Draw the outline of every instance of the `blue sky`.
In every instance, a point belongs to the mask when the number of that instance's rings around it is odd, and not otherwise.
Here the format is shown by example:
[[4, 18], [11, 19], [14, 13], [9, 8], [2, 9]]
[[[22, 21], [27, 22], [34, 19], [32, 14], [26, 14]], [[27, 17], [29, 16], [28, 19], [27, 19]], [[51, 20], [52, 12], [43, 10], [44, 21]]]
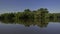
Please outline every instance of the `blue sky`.
[[36, 10], [40, 8], [47, 8], [48, 9], [50, 13], [59, 13], [60, 11], [60, 0], [0, 0], [0, 13], [1, 13], [14, 12], [23, 11], [23, 10], [28, 8], [28, 9], [32, 10]]

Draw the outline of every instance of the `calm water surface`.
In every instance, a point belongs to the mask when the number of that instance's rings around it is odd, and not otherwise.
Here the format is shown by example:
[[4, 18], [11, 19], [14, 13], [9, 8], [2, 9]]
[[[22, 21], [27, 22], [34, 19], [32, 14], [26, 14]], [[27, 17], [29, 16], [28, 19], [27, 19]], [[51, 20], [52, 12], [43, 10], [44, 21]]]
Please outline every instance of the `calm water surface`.
[[23, 24], [7, 24], [0, 22], [0, 34], [60, 34], [60, 23], [58, 22], [48, 22], [50, 23], [46, 26], [48, 27], [40, 27], [36, 25], [31, 25], [28, 27], [27, 27]]

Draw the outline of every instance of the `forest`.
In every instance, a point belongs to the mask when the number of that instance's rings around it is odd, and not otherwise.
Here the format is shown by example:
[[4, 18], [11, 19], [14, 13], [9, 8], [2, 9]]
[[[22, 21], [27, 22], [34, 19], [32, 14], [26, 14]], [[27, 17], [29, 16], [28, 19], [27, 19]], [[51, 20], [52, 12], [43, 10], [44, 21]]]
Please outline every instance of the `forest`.
[[60, 18], [60, 13], [49, 13], [48, 9], [46, 8], [42, 8], [35, 10], [31, 11], [30, 9], [26, 9], [22, 12], [12, 13], [8, 13], [0, 14], [0, 20], [14, 20], [27, 19], [38, 19], [42, 20], [43, 18], [43, 20], [48, 19], [56, 19]]

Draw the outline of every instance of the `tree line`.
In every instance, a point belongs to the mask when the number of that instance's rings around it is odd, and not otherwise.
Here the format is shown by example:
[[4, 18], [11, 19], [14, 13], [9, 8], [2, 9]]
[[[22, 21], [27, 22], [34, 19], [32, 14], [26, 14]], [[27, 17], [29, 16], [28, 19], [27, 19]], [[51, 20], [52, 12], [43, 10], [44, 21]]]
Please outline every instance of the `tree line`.
[[22, 13], [21, 11], [16, 13], [8, 13], [0, 14], [0, 20], [5, 20], [5, 19], [10, 20], [14, 20], [27, 19], [39, 19], [44, 20], [50, 18], [51, 19], [52, 18], [57, 19], [55, 18], [60, 18], [60, 13], [51, 13], [53, 14], [49, 13], [49, 12], [47, 8], [42, 8], [35, 10], [31, 11], [30, 9], [25, 9]]

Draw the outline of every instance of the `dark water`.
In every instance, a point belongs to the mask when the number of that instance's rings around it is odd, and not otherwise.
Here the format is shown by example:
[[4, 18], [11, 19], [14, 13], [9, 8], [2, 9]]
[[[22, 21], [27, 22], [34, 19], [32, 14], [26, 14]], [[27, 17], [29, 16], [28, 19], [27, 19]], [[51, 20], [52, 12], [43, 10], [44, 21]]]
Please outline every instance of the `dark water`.
[[28, 20], [30, 21], [28, 21], [24, 20], [26, 21], [22, 21], [15, 23], [16, 22], [13, 23], [9, 22], [9, 23], [5, 21], [3, 23], [1, 20], [0, 25], [0, 34], [60, 34], [60, 22], [59, 21], [55, 21], [51, 22], [46, 20], [45, 22], [45, 20], [43, 21], [36, 20], [32, 21]]

